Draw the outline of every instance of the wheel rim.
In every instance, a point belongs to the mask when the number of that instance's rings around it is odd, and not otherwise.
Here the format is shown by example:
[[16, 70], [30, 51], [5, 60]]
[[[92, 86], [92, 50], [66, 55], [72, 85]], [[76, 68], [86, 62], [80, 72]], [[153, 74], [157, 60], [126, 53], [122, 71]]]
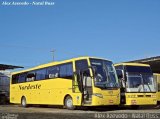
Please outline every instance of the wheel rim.
[[67, 107], [71, 108], [73, 104], [72, 99], [70, 98], [66, 100], [68, 101], [66, 103]]

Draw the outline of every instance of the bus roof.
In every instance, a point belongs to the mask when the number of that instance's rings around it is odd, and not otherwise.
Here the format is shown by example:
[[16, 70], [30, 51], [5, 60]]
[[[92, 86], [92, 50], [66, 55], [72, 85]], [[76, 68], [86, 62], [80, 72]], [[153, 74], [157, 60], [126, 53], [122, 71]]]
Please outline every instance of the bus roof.
[[95, 57], [84, 56], [82, 57], [73, 58], [66, 60], [60, 61], [56, 62], [58, 61], [54, 62], [55, 61], [48, 63], [36, 66], [35, 67], [24, 70], [23, 70], [16, 72], [12, 72], [12, 75], [15, 74], [26, 72], [34, 70], [43, 68], [56, 65], [65, 63], [77, 60], [85, 59], [92, 58], [97, 59], [101, 59], [109, 61], [112, 61], [107, 59]]
[[114, 66], [124, 65], [129, 66], [142, 66], [149, 67], [151, 66], [147, 64], [137, 63], [117, 63], [119, 64], [114, 64]]

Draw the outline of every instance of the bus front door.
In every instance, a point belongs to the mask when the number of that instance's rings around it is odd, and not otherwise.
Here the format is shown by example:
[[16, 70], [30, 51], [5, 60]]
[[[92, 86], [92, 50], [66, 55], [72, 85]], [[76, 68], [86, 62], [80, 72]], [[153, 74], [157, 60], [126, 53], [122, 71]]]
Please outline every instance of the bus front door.
[[91, 104], [92, 98], [92, 92], [93, 94], [92, 85], [92, 78], [88, 76], [83, 75], [83, 90], [84, 88], [83, 93], [83, 99], [84, 97], [83, 101], [84, 99], [84, 104]]
[[80, 71], [82, 72], [77, 73], [73, 81], [73, 92], [78, 93], [82, 93], [82, 104], [91, 104], [92, 96], [92, 91], [93, 93], [92, 88], [92, 78], [90, 76], [86, 75], [86, 72], [84, 71]]

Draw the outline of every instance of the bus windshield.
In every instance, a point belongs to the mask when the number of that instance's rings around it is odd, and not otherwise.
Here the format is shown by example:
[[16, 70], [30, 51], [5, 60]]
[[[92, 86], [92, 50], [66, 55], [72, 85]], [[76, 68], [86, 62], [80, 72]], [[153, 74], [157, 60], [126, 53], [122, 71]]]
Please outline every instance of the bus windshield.
[[[154, 92], [156, 91], [155, 84], [153, 78], [153, 74], [151, 73], [151, 69], [148, 67], [142, 67], [142, 66], [138, 68], [138, 67], [137, 65], [136, 68], [138, 71], [139, 72], [135, 72], [135, 67], [133, 66], [128, 66], [127, 65], [126, 71], [127, 69], [126, 76], [127, 76], [126, 87], [126, 91], [129, 92]], [[128, 68], [130, 70], [127, 70]], [[133, 69], [131, 68], [133, 67]], [[133, 73], [132, 71], [133, 71], [134, 71]]]
[[112, 62], [110, 61], [98, 59], [90, 59], [91, 65], [91, 66], [95, 67], [96, 71], [96, 76], [94, 82], [95, 82], [95, 86], [101, 88], [105, 89], [110, 88], [115, 88], [119, 87], [119, 84], [118, 79], [116, 74], [115, 69]]

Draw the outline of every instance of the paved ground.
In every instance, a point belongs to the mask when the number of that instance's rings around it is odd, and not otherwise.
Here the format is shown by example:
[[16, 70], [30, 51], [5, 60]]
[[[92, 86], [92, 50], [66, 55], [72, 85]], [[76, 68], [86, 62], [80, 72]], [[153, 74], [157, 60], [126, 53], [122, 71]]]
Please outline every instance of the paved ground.
[[86, 108], [82, 108], [75, 110], [70, 110], [64, 109], [61, 107], [57, 107], [49, 106], [51, 107], [45, 106], [34, 106], [26, 108], [24, 108], [18, 105], [0, 105], [0, 119], [84, 119], [82, 118], [89, 119], [96, 119], [119, 118], [126, 118], [141, 119], [145, 118], [152, 119], [159, 119], [160, 117], [160, 108], [150, 107], [152, 106], [146, 107], [140, 107], [139, 109], [135, 110], [130, 109], [126, 108], [121, 108], [105, 107], [101, 107], [95, 108], [97, 107], [92, 108], [90, 107]]

